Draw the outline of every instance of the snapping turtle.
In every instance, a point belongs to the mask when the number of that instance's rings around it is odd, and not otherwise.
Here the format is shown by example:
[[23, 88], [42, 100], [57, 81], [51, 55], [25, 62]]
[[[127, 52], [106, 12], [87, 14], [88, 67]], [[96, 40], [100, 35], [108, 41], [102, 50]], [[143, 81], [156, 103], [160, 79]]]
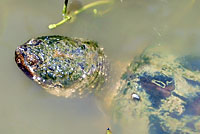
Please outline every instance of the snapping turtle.
[[60, 36], [45, 36], [41, 37], [35, 38], [29, 40], [25, 43], [17, 48], [15, 52], [15, 60], [19, 68], [30, 78], [38, 83], [50, 93], [59, 96], [72, 97], [78, 95], [82, 96], [87, 94], [97, 87], [103, 84], [106, 79], [106, 72], [107, 67], [106, 58], [102, 50], [95, 41], [81, 39], [79, 38], [72, 38]]
[[[113, 120], [123, 125], [129, 124], [131, 126], [132, 124], [137, 125], [140, 119], [143, 120], [143, 126], [146, 126], [148, 130], [142, 133], [158, 134], [183, 133], [200, 133], [200, 62], [199, 57], [181, 54], [170, 53], [170, 47], [163, 46], [150, 47], [133, 60], [121, 78], [119, 87], [113, 90], [105, 97], [106, 103], [110, 104], [108, 109], [111, 109]], [[98, 91], [107, 78], [108, 64], [105, 56], [103, 52], [94, 41], [58, 36], [43, 36], [28, 41], [24, 44], [18, 47], [15, 53], [15, 60], [20, 69], [29, 77], [45, 88], [49, 92], [56, 95], [69, 97], [77, 95], [84, 95], [89, 93]], [[130, 133], [136, 132], [133, 129]], [[107, 103], [108, 99], [111, 103]]]
[[196, 56], [180, 54], [176, 53], [175, 55], [171, 50], [169, 50], [173, 48], [166, 45], [160, 46], [154, 46], [145, 50], [142, 54], [134, 59], [128, 67], [126, 72], [122, 75], [120, 87], [116, 91], [111, 104], [111, 109], [113, 114], [113, 118], [118, 120], [116, 122], [121, 122], [122, 125], [127, 123], [132, 124], [138, 120], [143, 120], [148, 129], [146, 133], [155, 134], [183, 134], [200, 133], [200, 57]]

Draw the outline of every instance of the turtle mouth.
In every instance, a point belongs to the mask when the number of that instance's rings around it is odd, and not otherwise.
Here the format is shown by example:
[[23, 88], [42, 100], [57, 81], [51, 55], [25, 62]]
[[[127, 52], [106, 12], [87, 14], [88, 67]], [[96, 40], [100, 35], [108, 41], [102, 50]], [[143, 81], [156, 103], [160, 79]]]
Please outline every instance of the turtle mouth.
[[20, 47], [18, 47], [15, 52], [15, 61], [18, 66], [29, 78], [33, 79], [33, 73], [26, 64], [25, 62], [25, 58], [24, 55], [25, 55], [23, 51], [23, 49], [22, 51]]

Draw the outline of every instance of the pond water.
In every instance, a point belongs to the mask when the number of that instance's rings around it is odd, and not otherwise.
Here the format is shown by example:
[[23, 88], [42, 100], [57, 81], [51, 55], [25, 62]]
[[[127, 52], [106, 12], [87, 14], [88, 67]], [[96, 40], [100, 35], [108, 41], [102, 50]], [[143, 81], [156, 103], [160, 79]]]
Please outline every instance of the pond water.
[[[200, 12], [200, 1], [192, 0], [160, 0], [123, 0], [122, 2], [116, 0], [112, 7], [111, 11], [102, 16], [94, 16], [91, 10], [79, 14], [74, 23], [67, 23], [52, 30], [48, 30], [48, 25], [56, 22], [62, 19], [61, 13], [63, 4], [63, 0], [56, 1], [54, 0], [43, 1], [35, 0], [1, 0], [0, 9], [0, 54], [1, 58], [0, 75], [1, 90], [0, 99], [0, 133], [9, 134], [71, 134], [104, 134], [107, 127], [111, 127], [114, 134], [119, 133], [116, 126], [111, 126], [112, 119], [106, 109], [100, 104], [101, 100], [97, 100], [92, 96], [82, 99], [66, 99], [62, 97], [58, 97], [51, 95], [46, 92], [39, 86], [26, 77], [17, 67], [14, 60], [14, 52], [17, 46], [21, 45], [30, 38], [45, 35], [61, 35], [73, 37], [80, 37], [95, 40], [99, 42], [100, 46], [104, 48], [106, 54], [109, 58], [114, 70], [112, 75], [116, 78], [109, 84], [113, 88], [117, 86], [116, 81], [120, 79], [121, 74], [125, 69], [129, 62], [147, 46], [153, 44], [168, 43], [173, 47], [178, 44], [181, 53], [193, 52], [198, 54], [200, 51], [200, 20], [198, 12]], [[133, 125], [131, 129], [125, 134], [132, 133], [139, 133], [141, 129], [144, 129], [143, 133], [147, 133], [143, 126], [137, 127]], [[86, 4], [93, 1], [91, 0], [82, 0], [81, 3]]]

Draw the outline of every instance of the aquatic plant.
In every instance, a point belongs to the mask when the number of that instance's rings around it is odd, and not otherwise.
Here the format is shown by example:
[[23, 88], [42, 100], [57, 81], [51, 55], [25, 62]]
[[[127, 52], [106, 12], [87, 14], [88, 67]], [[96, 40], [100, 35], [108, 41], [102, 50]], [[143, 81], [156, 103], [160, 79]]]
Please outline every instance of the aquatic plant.
[[[72, 21], [76, 18], [76, 16], [82, 12], [87, 10], [93, 7], [95, 7], [101, 5], [108, 4], [112, 4], [113, 2], [113, 0], [101, 0], [90, 3], [84, 6], [79, 9], [76, 10], [72, 12], [68, 12], [68, 0], [65, 0], [62, 12], [63, 16], [63, 19], [57, 23], [55, 24], [50, 24], [48, 27], [49, 29], [53, 29], [67, 22]], [[93, 8], [93, 13], [96, 14], [102, 15], [101, 14], [103, 13], [101, 12], [97, 12], [99, 11], [95, 8], [94, 10]]]

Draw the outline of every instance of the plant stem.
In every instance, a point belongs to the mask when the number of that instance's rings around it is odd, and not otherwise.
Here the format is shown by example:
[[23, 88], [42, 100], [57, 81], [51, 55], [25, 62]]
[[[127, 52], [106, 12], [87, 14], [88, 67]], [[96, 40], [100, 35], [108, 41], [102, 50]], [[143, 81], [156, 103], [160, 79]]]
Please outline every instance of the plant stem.
[[84, 11], [88, 9], [99, 5], [108, 4], [113, 2], [113, 0], [99, 0], [101, 1], [96, 1], [88, 4], [84, 6], [80, 9], [73, 12], [71, 16], [67, 15], [66, 17], [65, 15], [65, 18], [59, 22], [55, 24], [51, 24], [47, 27], [49, 27], [49, 29], [53, 29], [60, 25], [61, 25], [66, 22], [70, 20], [73, 16], [75, 16]]

